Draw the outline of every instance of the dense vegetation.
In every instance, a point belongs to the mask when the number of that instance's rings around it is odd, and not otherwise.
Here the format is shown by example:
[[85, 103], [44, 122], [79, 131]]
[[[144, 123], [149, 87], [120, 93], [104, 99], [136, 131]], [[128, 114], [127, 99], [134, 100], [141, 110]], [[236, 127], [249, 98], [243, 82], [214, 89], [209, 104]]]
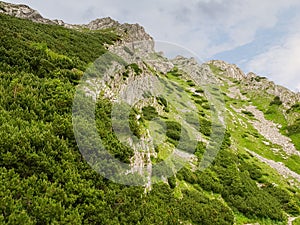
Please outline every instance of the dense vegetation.
[[[0, 224], [159, 224], [179, 224], [183, 223], [225, 225], [234, 223], [236, 213], [246, 217], [258, 219], [268, 219], [275, 223], [286, 220], [285, 212], [295, 215], [299, 214], [300, 197], [297, 191], [275, 186], [265, 180], [265, 175], [261, 168], [253, 161], [251, 156], [238, 154], [230, 149], [230, 135], [226, 133], [222, 149], [210, 169], [192, 172], [187, 166], [165, 183], [155, 184], [149, 193], [145, 194], [143, 187], [131, 187], [113, 183], [93, 171], [82, 157], [75, 142], [72, 126], [72, 103], [76, 87], [84, 71], [97, 57], [106, 52], [104, 45], [113, 43], [119, 38], [110, 30], [92, 32], [88, 31], [76, 31], [62, 28], [57, 26], [37, 24], [24, 20], [14, 18], [0, 14], [0, 142]], [[112, 133], [110, 118], [111, 104], [108, 100], [100, 99], [96, 107], [97, 122], [99, 133], [105, 140], [106, 147], [117, 157], [127, 163], [133, 154], [132, 149], [122, 145]], [[174, 141], [179, 141], [181, 125], [173, 121], [167, 121], [167, 136]], [[142, 111], [145, 120], [151, 120], [159, 115], [154, 107], [144, 107]], [[199, 129], [205, 136], [209, 136], [211, 123], [201, 116]], [[138, 138], [141, 134], [135, 119], [136, 112], [132, 111], [130, 127]], [[200, 159], [205, 149], [204, 144], [199, 142], [195, 153]], [[161, 105], [168, 108], [168, 102], [161, 97], [157, 99]], [[137, 74], [142, 73], [135, 63], [130, 68]], [[191, 81], [187, 81], [188, 86], [196, 85]], [[198, 92], [204, 93], [199, 87]], [[260, 189], [257, 183], [262, 184]]]

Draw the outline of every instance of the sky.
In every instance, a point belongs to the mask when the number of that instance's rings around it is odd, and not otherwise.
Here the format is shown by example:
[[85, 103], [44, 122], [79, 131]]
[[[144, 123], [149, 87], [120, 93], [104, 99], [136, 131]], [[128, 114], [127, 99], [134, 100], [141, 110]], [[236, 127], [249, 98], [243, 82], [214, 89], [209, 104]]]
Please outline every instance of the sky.
[[202, 60], [219, 59], [238, 65], [245, 73], [253, 72], [261, 76], [265, 76], [276, 83], [285, 86], [294, 91], [300, 91], [300, 0], [193, 0], [87, 0], [83, 1], [59, 0], [44, 1], [38, 0], [6, 0], [7, 2], [25, 4], [39, 11], [43, 17], [51, 19], [61, 19], [68, 23], [75, 24], [85, 24], [97, 18], [110, 17], [122, 23], [140, 23], [155, 40], [170, 42], [188, 49], [196, 53]]

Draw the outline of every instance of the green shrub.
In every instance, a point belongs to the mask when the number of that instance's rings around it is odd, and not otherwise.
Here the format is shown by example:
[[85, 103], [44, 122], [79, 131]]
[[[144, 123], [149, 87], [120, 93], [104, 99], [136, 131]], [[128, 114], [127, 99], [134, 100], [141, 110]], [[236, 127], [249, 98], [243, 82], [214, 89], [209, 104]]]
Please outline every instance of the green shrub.
[[190, 184], [194, 184], [198, 183], [198, 178], [196, 174], [195, 174], [189, 169], [185, 167], [184, 167], [178, 171], [177, 175], [176, 175], [179, 180], [184, 180], [190, 183]]
[[136, 137], [140, 138], [141, 136], [141, 128], [137, 120], [137, 114], [136, 110], [131, 110], [129, 117], [129, 126], [132, 132]]
[[210, 136], [212, 127], [212, 125], [211, 121], [208, 120], [204, 118], [200, 118], [199, 122], [200, 126], [200, 127], [199, 131], [206, 136]]
[[300, 112], [300, 103], [298, 103], [294, 104], [293, 106], [290, 106], [292, 107], [288, 109], [287, 112], [287, 113], [294, 112]]
[[204, 170], [206, 171], [199, 172], [197, 173], [198, 179], [198, 183], [204, 190], [208, 191], [212, 191], [215, 193], [221, 193], [223, 189], [223, 185], [220, 182], [217, 177], [213, 177], [216, 176], [208, 170]]
[[256, 80], [254, 81], [260, 82], [262, 80], [268, 79], [266, 77], [262, 77], [258, 76], [254, 78]]
[[168, 183], [170, 186], [170, 188], [174, 189], [176, 186], [176, 180], [175, 176], [172, 176], [168, 178]]
[[197, 88], [195, 92], [198, 93], [204, 93], [204, 90], [199, 88], [198, 89]]
[[[221, 149], [225, 149], [230, 147], [231, 145], [231, 135], [229, 131], [227, 129], [224, 134], [223, 139], [221, 146]], [[220, 131], [223, 132], [223, 131], [224, 130]], [[214, 131], [217, 132], [219, 131]], [[217, 127], [216, 128], [217, 130]]]
[[187, 83], [190, 87], [192, 87], [197, 86], [195, 84], [192, 80], [188, 80]]
[[123, 79], [124, 80], [126, 80], [129, 76], [129, 72], [127, 69], [126, 71], [122, 73]]
[[177, 67], [174, 67], [173, 70], [170, 71], [166, 74], [171, 75], [177, 77], [183, 76], [182, 75], [179, 71]]
[[202, 103], [202, 107], [207, 110], [210, 110], [211, 108], [210, 104], [206, 103]]
[[275, 96], [273, 100], [270, 102], [270, 106], [275, 105], [279, 105], [277, 106], [282, 105], [282, 101], [281, 101], [279, 96]]
[[295, 134], [299, 134], [300, 132], [300, 121], [296, 121], [296, 123], [289, 126], [287, 126], [288, 135], [290, 136]]
[[300, 218], [298, 218], [294, 220], [292, 224], [293, 225], [300, 225]]
[[166, 124], [167, 131], [166, 132], [167, 137], [168, 137], [176, 141], [180, 140], [181, 134], [181, 124], [177, 123], [179, 122], [171, 121], [167, 121]]
[[181, 133], [177, 131], [173, 130], [169, 130], [169, 128], [166, 132], [167, 137], [168, 137], [176, 141], [179, 141], [181, 136]]
[[196, 102], [194, 103], [201, 105], [202, 103], [202, 101], [198, 99], [197, 99], [193, 101]]
[[252, 112], [244, 110], [242, 110], [242, 113], [251, 117], [254, 117], [254, 114]]
[[130, 68], [134, 70], [132, 71], [134, 71], [136, 75], [140, 75], [142, 73], [142, 69], [140, 69], [138, 65], [135, 63], [131, 63], [133, 64], [130, 64], [124, 67], [127, 69]]
[[142, 110], [144, 119], [149, 120], [151, 120], [157, 117], [158, 116], [158, 112], [156, 111], [155, 107], [149, 106], [145, 106], [147, 107], [143, 107]]
[[156, 97], [156, 98], [159, 104], [165, 107], [168, 107], [168, 103], [166, 99], [162, 96], [160, 96]]
[[263, 175], [261, 170], [262, 169], [258, 167], [258, 166], [253, 163], [251, 164], [244, 161], [242, 161], [242, 162], [239, 168], [240, 168], [241, 172], [246, 171], [248, 171], [250, 175], [251, 178], [255, 180], [259, 180], [262, 176]]
[[206, 150], [206, 145], [202, 142], [198, 142], [196, 147], [194, 155], [195, 154], [198, 158], [200, 161], [202, 157]]

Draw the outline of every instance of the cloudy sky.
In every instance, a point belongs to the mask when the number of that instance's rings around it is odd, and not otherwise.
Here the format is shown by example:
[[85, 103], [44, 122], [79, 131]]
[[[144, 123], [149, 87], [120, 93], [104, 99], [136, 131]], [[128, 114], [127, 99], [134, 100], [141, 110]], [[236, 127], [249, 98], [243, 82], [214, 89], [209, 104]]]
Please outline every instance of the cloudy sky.
[[286, 86], [295, 91], [300, 91], [300, 0], [187, 0], [183, 1], [179, 0], [87, 0], [83, 1], [59, 0], [44, 1], [38, 0], [5, 0], [9, 2], [26, 4], [39, 11], [44, 17], [52, 19], [61, 19], [68, 23], [87, 23], [93, 19], [110, 16], [120, 22], [139, 23], [157, 40], [166, 41], [180, 45], [195, 52], [203, 60], [220, 59], [239, 65], [246, 73], [252, 71], [261, 76], [265, 76], [279, 84]]

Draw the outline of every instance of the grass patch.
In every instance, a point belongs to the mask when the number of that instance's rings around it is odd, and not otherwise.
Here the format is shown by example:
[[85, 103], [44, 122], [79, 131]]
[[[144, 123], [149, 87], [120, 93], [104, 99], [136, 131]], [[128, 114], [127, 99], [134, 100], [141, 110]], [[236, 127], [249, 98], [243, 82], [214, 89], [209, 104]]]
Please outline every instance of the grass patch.
[[222, 70], [218, 67], [212, 64], [209, 64], [209, 66], [213, 74], [214, 72], [215, 75], [219, 75], [225, 71]]

